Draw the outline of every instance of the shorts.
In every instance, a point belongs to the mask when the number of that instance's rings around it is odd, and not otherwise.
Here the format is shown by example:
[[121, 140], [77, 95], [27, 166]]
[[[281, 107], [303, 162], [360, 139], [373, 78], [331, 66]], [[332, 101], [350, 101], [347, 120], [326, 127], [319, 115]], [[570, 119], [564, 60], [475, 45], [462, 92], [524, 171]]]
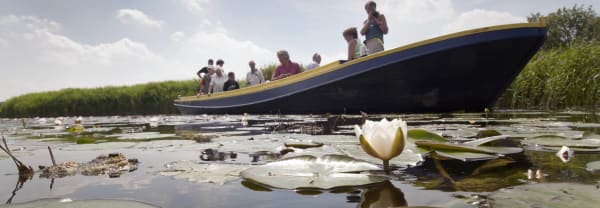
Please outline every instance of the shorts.
[[365, 43], [367, 50], [367, 55], [373, 54], [382, 51], [384, 51], [383, 42], [383, 41], [378, 38], [371, 38], [373, 39], [366, 40]]

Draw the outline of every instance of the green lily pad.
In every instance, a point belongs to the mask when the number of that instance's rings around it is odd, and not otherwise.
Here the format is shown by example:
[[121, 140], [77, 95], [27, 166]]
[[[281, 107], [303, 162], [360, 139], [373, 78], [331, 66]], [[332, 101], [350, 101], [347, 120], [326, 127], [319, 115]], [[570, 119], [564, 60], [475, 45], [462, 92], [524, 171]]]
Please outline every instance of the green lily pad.
[[211, 183], [219, 185], [222, 185], [228, 182], [239, 179], [239, 172], [246, 169], [250, 166], [243, 165], [225, 164], [212, 163], [208, 164], [202, 164], [190, 161], [181, 161], [173, 163], [167, 165], [168, 169], [161, 172], [160, 174], [164, 176], [172, 176], [177, 179], [184, 179], [192, 182], [205, 183]]
[[591, 172], [596, 172], [600, 171], [600, 161], [594, 161], [596, 162], [591, 162], [586, 164], [586, 169]]
[[553, 147], [557, 147], [566, 146], [570, 147], [589, 148], [600, 148], [600, 139], [581, 139], [577, 140], [573, 139], [569, 139], [565, 137], [553, 135], [546, 135], [544, 136], [539, 136], [531, 138], [524, 139], [521, 143], [523, 144], [534, 145], [539, 145]]
[[445, 142], [449, 141], [447, 139], [437, 134], [428, 131], [423, 129], [411, 129], [407, 131], [407, 136], [409, 141], [430, 141]]
[[136, 145], [136, 143], [130, 142], [103, 142], [105, 143], [85, 144], [76, 144], [63, 147], [59, 148], [60, 150], [69, 151], [83, 151], [102, 150], [109, 150], [122, 149], [126, 149], [131, 148]]
[[499, 158], [500, 156], [498, 155], [482, 153], [472, 152], [455, 151], [447, 150], [435, 150], [430, 153], [430, 155], [434, 158], [443, 160], [454, 159], [460, 160], [464, 162], [473, 161], [487, 160]]
[[316, 143], [313, 142], [309, 143], [284, 143], [285, 148], [286, 147], [290, 147], [302, 149], [314, 148], [323, 146], [323, 143]]
[[499, 136], [502, 134], [496, 130], [490, 129], [486, 129], [484, 130], [480, 130], [477, 134], [476, 136], [479, 138], [483, 138], [490, 137]]
[[45, 207], [46, 208], [74, 208], [78, 207], [95, 208], [102, 208], [106, 207], [117, 208], [156, 208], [157, 206], [152, 205], [140, 202], [127, 200], [102, 199], [84, 200], [79, 200], [75, 201], [70, 199], [42, 199], [29, 202], [11, 204], [7, 205], [1, 205], [0, 207], [23, 208]]
[[354, 173], [353, 172], [372, 170], [380, 170], [381, 168], [373, 164], [348, 157], [340, 155], [325, 155], [317, 158], [309, 155], [304, 155], [280, 160], [242, 171], [241, 176], [246, 180], [266, 185], [271, 187], [287, 189], [330, 189], [338, 187], [347, 187], [358, 186], [382, 182], [388, 179], [381, 176], [374, 176], [366, 174]]
[[481, 149], [475, 146], [461, 144], [445, 143], [438, 142], [422, 141], [416, 141], [415, 143], [417, 146], [422, 147], [426, 149], [437, 150], [458, 151], [464, 152], [479, 153], [486, 153], [493, 154], [496, 153], [492, 151], [488, 151], [484, 149]]
[[504, 207], [553, 207], [560, 208], [569, 207], [588, 208], [597, 207], [600, 202], [600, 191], [594, 186], [569, 183], [541, 183], [537, 184], [517, 186], [512, 188], [502, 189], [492, 193], [489, 197], [491, 207], [503, 208]]
[[507, 136], [493, 136], [463, 143], [453, 143], [430, 141], [415, 141], [414, 143], [417, 147], [418, 152], [424, 155], [429, 155], [439, 159], [455, 159], [463, 161], [471, 161], [495, 159], [504, 155], [522, 152], [522, 148], [514, 147], [481, 146], [483, 145], [498, 140], [507, 138]]
[[[406, 167], [404, 166], [416, 166], [423, 162], [424, 160], [422, 156], [422, 152], [427, 153], [430, 151], [418, 151], [421, 149], [413, 145], [411, 146], [406, 146], [403, 152], [399, 155], [389, 160], [390, 165]], [[336, 145], [336, 148], [342, 153], [353, 158], [359, 158], [368, 162], [377, 164], [381, 164], [382, 162], [380, 159], [372, 157], [365, 152], [359, 144], [349, 144], [345, 145]]]
[[496, 136], [492, 136], [484, 138], [471, 141], [469, 141], [462, 144], [464, 144], [472, 146], [478, 146], [482, 145], [495, 141], [508, 138], [508, 136], [504, 135], [500, 135]]

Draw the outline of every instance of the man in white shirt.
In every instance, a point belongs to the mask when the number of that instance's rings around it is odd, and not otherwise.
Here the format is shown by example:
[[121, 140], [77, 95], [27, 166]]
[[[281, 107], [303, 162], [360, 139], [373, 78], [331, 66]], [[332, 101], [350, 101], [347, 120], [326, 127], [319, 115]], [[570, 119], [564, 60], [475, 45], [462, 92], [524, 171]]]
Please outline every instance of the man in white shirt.
[[254, 61], [250, 61], [249, 64], [250, 69], [251, 69], [247, 74], [246, 78], [247, 86], [252, 86], [264, 83], [265, 82], [264, 77], [261, 71], [255, 68], [255, 63]]
[[209, 90], [210, 90], [209, 94], [211, 93], [215, 93], [222, 92], [224, 84], [228, 79], [227, 77], [223, 75], [223, 73], [222, 69], [217, 69], [216, 68], [215, 73], [211, 78]]
[[306, 66], [305, 71], [306, 71], [319, 67], [320, 65], [321, 60], [321, 56], [317, 53], [315, 53], [312, 58], [313, 59], [313, 63], [310, 64]]

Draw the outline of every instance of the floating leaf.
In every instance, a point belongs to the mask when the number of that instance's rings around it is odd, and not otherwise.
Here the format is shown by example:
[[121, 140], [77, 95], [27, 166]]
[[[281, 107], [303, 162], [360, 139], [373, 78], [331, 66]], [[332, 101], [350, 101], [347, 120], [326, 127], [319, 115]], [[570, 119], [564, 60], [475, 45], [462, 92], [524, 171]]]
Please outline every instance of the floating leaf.
[[377, 183], [387, 180], [385, 177], [354, 173], [353, 172], [372, 170], [381, 170], [376, 165], [341, 155], [325, 155], [317, 158], [309, 155], [304, 155], [280, 160], [242, 171], [241, 175], [244, 179], [266, 185], [272, 187], [287, 189], [315, 188], [320, 189], [329, 189], [339, 187], [358, 186]]
[[80, 207], [93, 208], [103, 208], [107, 207], [116, 208], [156, 208], [157, 206], [152, 205], [136, 201], [127, 200], [103, 199], [83, 200], [79, 200], [75, 201], [70, 199], [42, 199], [29, 202], [11, 204], [7, 205], [2, 205], [0, 207], [23, 208], [39, 207], [52, 208], [76, 208]]
[[486, 130], [481, 130], [476, 134], [477, 138], [483, 138], [490, 137], [499, 136], [502, 134], [496, 130], [490, 129], [484, 129]]
[[494, 154], [495, 152], [482, 149], [479, 148], [474, 146], [461, 144], [443, 143], [438, 142], [420, 141], [416, 141], [415, 144], [420, 147], [427, 148], [425, 149], [437, 150], [458, 151], [466, 152], [479, 153], [487, 153]]
[[[423, 160], [422, 153], [426, 153], [430, 152], [426, 150], [424, 151], [418, 151], [422, 148], [415, 147], [413, 144], [411, 147], [405, 147], [404, 151], [397, 157], [393, 158], [389, 161], [390, 165], [401, 166], [416, 166], [420, 164]], [[351, 157], [355, 158], [359, 158], [372, 163], [381, 163], [380, 159], [372, 157], [365, 152], [360, 145], [356, 144], [346, 144], [344, 145], [336, 145], [340, 152]]]
[[546, 135], [544, 136], [539, 136], [531, 138], [526, 139], [521, 142], [522, 144], [537, 145], [547, 146], [554, 147], [560, 147], [564, 146], [584, 148], [600, 148], [600, 139], [583, 139], [577, 140], [573, 139], [569, 139], [565, 137], [553, 135]]
[[435, 150], [429, 154], [431, 155], [431, 156], [437, 159], [443, 160], [454, 159], [460, 160], [464, 162], [473, 161], [486, 160], [495, 159], [499, 157], [498, 155], [487, 154], [483, 153], [467, 152], [456, 151], [440, 150]]
[[586, 164], [586, 169], [591, 172], [596, 172], [600, 171], [600, 161], [594, 161], [596, 162], [591, 162]]
[[105, 143], [88, 144], [84, 144], [72, 145], [64, 147], [59, 148], [60, 150], [69, 151], [83, 151], [102, 150], [106, 150], [125, 149], [130, 148], [136, 145], [136, 143], [130, 142], [103, 142]]
[[203, 183], [212, 183], [222, 185], [230, 181], [234, 180], [239, 179], [239, 172], [248, 168], [249, 166], [244, 165], [222, 164], [213, 163], [207, 164], [202, 164], [190, 161], [182, 161], [168, 164], [167, 166], [170, 167], [166, 170], [159, 173], [164, 176], [173, 176], [177, 179], [185, 179], [189, 181]]
[[92, 144], [96, 142], [96, 140], [94, 138], [90, 137], [85, 137], [77, 139], [76, 143], [79, 144]]
[[478, 146], [482, 145], [495, 141], [508, 138], [509, 137], [505, 135], [502, 135], [498, 136], [493, 136], [484, 138], [471, 141], [466, 142], [462, 144], [464, 144], [474, 146]]
[[302, 149], [314, 148], [323, 146], [323, 143], [318, 143], [313, 142], [309, 143], [284, 143], [285, 148], [286, 147], [290, 147]]
[[537, 184], [518, 186], [508, 189], [502, 189], [492, 193], [489, 197], [491, 207], [503, 208], [504, 207], [553, 207], [560, 208], [569, 207], [588, 208], [597, 207], [600, 203], [599, 190], [594, 186], [569, 183], [541, 183]]
[[414, 141], [432, 141], [443, 142], [447, 142], [448, 140], [441, 136], [437, 134], [429, 132], [429, 131], [422, 129], [412, 129], [408, 130], [407, 135], [408, 139]]

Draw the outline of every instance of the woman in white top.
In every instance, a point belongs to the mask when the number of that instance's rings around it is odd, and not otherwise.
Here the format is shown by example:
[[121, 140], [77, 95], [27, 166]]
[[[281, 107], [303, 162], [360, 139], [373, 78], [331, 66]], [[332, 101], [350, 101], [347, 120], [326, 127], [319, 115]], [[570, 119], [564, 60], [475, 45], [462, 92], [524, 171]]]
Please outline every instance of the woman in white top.
[[218, 69], [214, 71], [216, 72], [215, 73], [211, 78], [209, 90], [210, 90], [209, 94], [212, 93], [222, 92], [224, 84], [228, 79], [227, 77], [223, 75], [223, 73], [222, 69]]

